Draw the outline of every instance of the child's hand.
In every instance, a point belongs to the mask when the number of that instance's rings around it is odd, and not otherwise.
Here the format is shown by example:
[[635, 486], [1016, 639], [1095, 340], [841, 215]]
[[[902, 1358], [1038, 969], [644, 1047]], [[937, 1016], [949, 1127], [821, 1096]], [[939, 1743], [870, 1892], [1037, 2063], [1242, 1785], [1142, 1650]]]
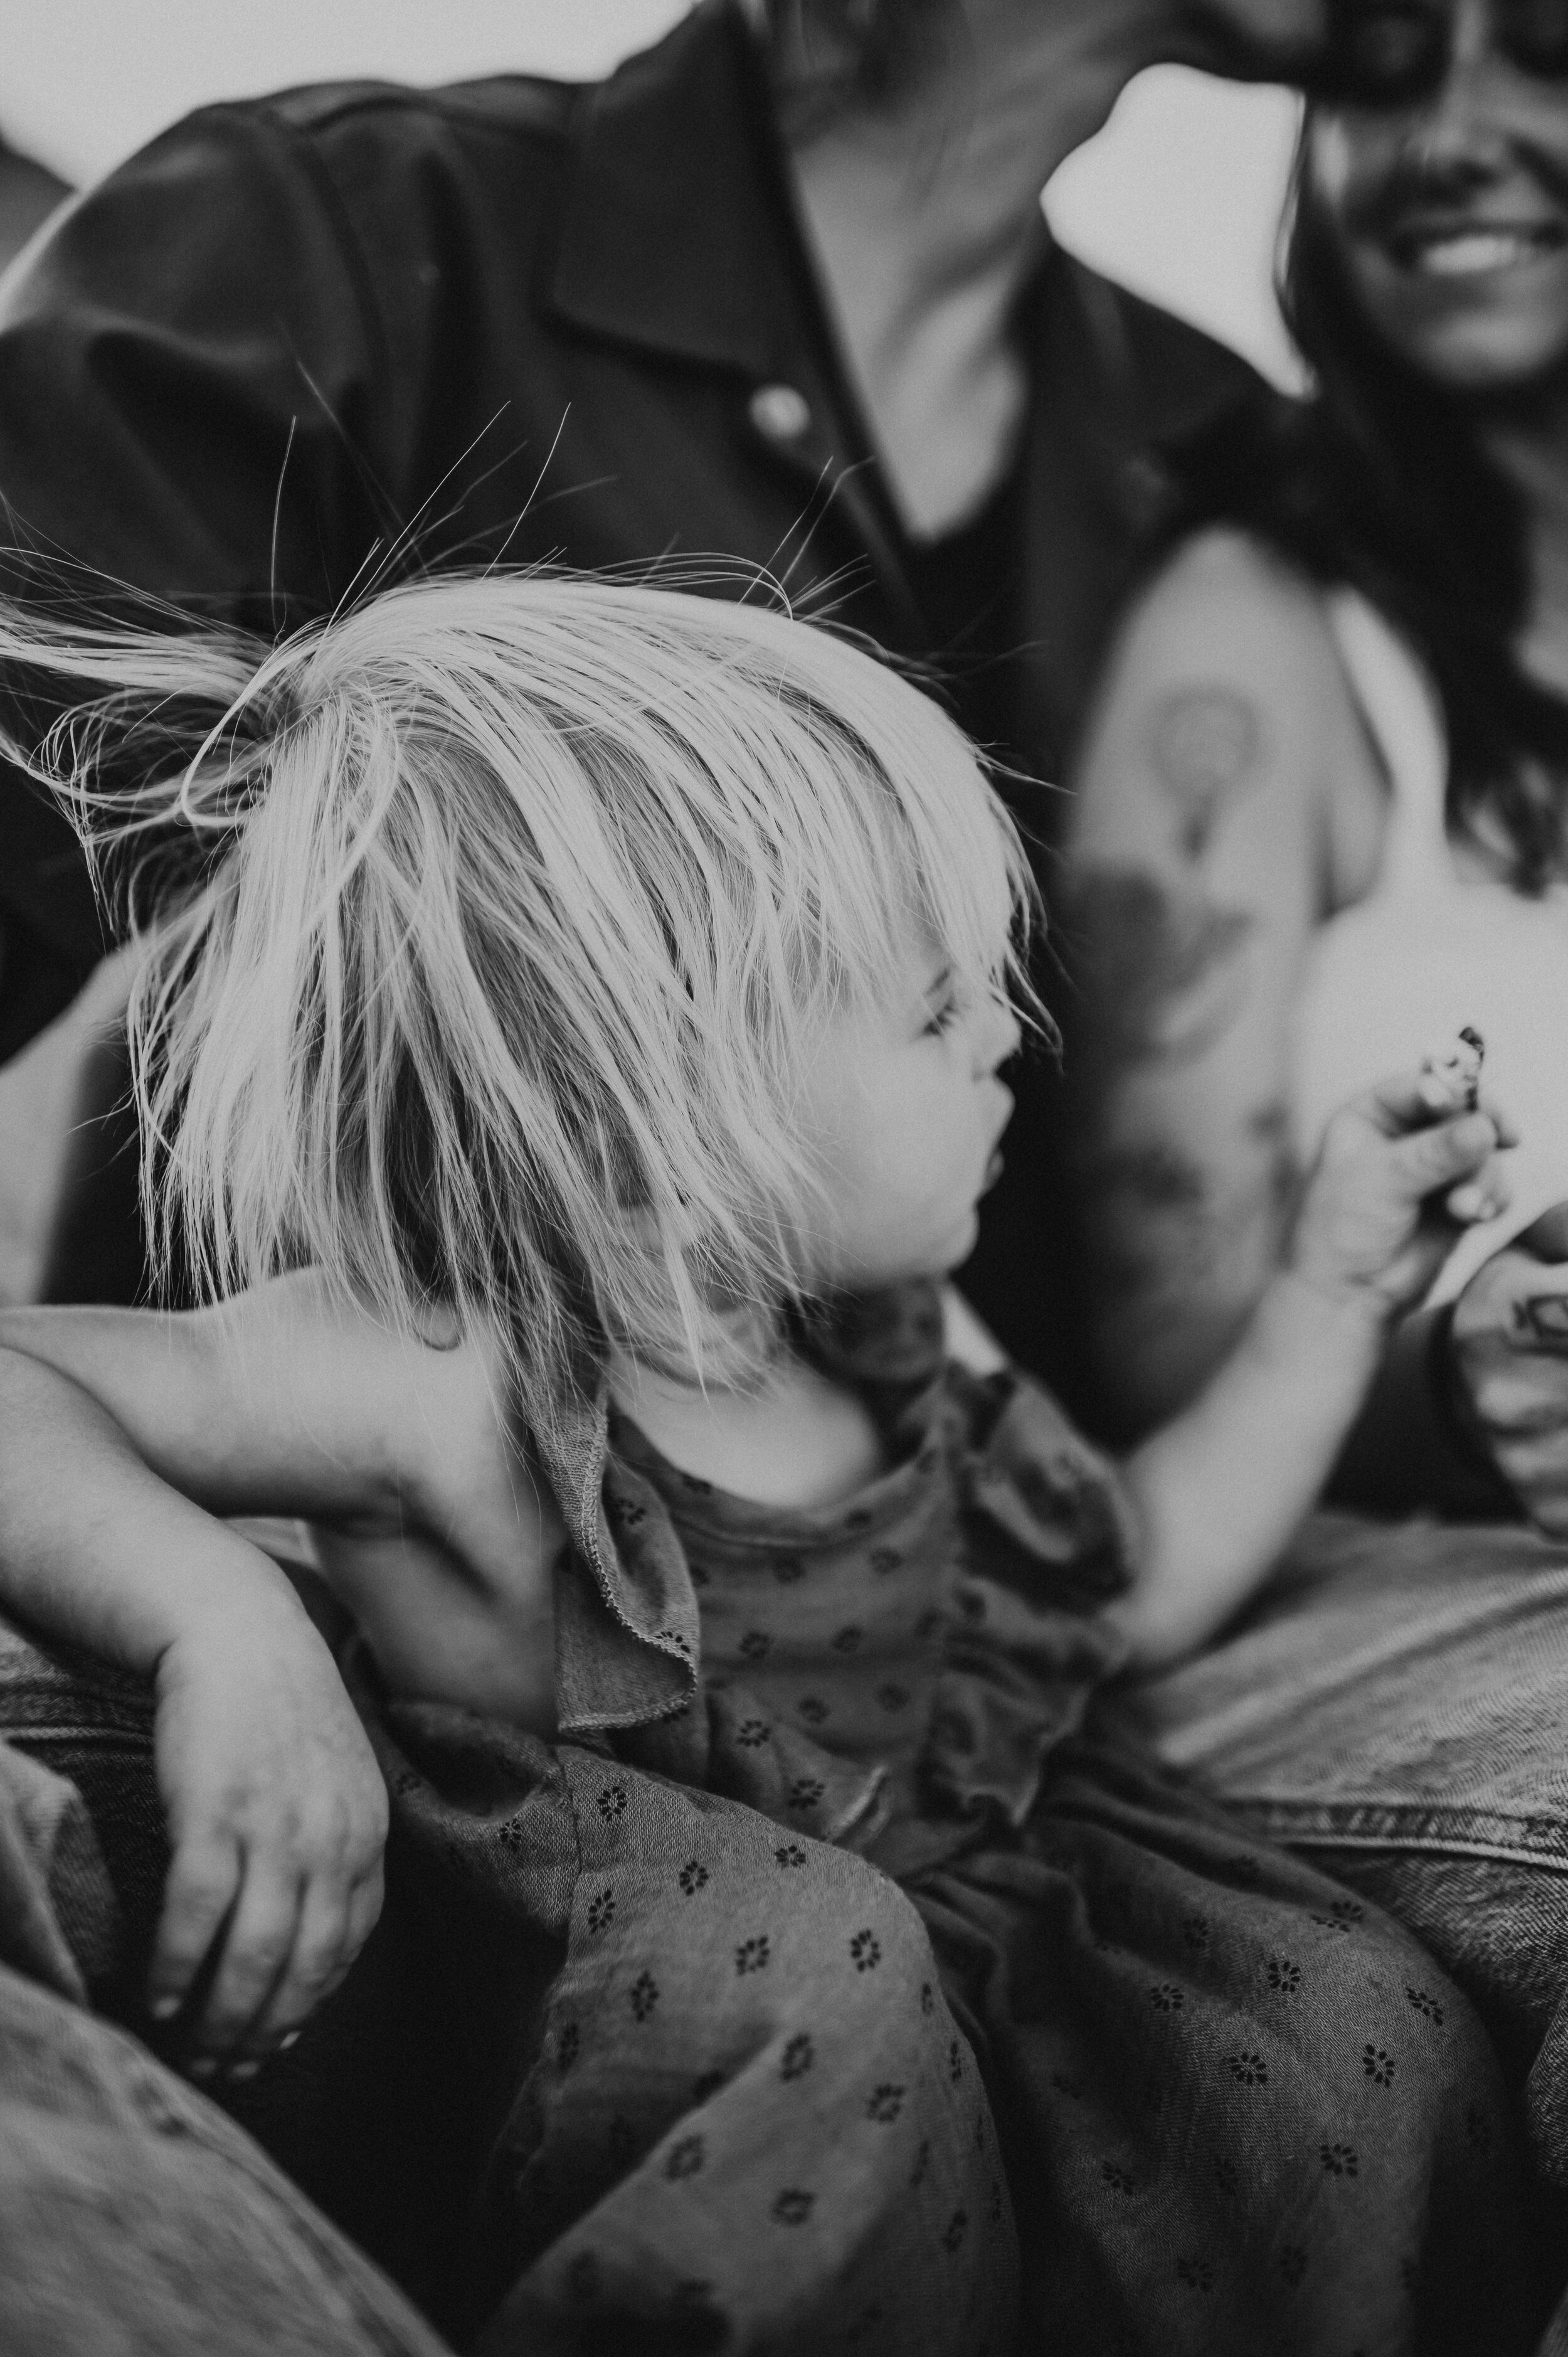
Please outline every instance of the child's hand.
[[1354, 1100], [1331, 1120], [1299, 1212], [1287, 1265], [1316, 1288], [1387, 1319], [1424, 1295], [1464, 1227], [1496, 1215], [1508, 1202], [1506, 1181], [1490, 1159], [1498, 1147], [1517, 1143], [1517, 1134], [1495, 1105], [1466, 1113], [1456, 1092], [1429, 1071], [1402, 1075]]
[[150, 1974], [149, 1998], [156, 2018], [170, 2017], [186, 2006], [198, 2073], [226, 2064], [246, 2076], [341, 1982], [377, 1920], [382, 1900], [381, 1860], [388, 1823], [387, 1796], [374, 1756], [326, 1645], [293, 1598], [267, 1592], [193, 1623], [163, 1653], [156, 1679], [156, 1758], [173, 1851]]

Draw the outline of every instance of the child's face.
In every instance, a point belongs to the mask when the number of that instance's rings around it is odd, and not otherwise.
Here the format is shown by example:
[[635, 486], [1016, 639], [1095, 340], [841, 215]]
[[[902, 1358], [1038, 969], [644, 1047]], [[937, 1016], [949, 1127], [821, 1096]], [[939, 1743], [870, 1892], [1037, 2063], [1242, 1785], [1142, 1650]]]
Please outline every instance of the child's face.
[[1013, 1094], [995, 1075], [1020, 1043], [1019, 1025], [1010, 1007], [993, 997], [974, 998], [953, 982], [940, 951], [912, 950], [893, 1009], [841, 1019], [830, 1029], [815, 1059], [805, 1108], [829, 1202], [826, 1232], [814, 1239], [813, 1276], [825, 1287], [867, 1291], [910, 1276], [944, 1275], [969, 1256], [978, 1234], [978, 1200], [1000, 1168], [997, 1146], [1013, 1108]]

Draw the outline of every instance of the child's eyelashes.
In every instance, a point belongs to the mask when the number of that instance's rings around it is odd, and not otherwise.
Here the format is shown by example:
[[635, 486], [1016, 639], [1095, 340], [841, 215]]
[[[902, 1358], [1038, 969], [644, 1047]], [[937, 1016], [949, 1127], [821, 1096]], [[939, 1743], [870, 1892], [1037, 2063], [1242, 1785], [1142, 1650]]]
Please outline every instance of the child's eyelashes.
[[922, 1028], [922, 1037], [940, 1037], [950, 1030], [957, 1020], [961, 1010], [957, 996], [950, 995], [935, 1011], [931, 1013]]

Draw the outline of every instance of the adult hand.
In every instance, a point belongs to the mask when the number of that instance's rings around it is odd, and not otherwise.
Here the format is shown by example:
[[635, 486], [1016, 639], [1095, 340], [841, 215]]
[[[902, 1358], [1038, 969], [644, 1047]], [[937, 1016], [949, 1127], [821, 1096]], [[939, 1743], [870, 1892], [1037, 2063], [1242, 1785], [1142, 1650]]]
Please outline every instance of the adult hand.
[[1536, 1524], [1552, 1536], [1568, 1536], [1568, 1202], [1552, 1207], [1477, 1273], [1455, 1307], [1451, 1346], [1457, 1406], [1466, 1422]]
[[193, 1621], [166, 1650], [157, 1668], [156, 1750], [158, 1778], [167, 1813], [172, 1856], [149, 1978], [149, 2002], [160, 2018], [185, 2008], [193, 2071], [203, 2076], [225, 2062], [246, 2076], [342, 1981], [381, 1910], [388, 1801], [376, 1760], [327, 1648], [294, 1599], [262, 1583], [252, 1597], [226, 1593], [220, 1609]]

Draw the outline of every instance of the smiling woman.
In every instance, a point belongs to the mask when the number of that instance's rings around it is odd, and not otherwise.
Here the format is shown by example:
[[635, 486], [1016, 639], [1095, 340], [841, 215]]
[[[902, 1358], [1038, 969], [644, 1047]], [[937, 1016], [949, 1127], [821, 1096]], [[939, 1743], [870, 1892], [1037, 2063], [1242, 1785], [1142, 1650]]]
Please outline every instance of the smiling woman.
[[[1098, 984], [1078, 1059], [1106, 1375], [1133, 1419], [1169, 1407], [1220, 1350], [1268, 1268], [1291, 1212], [1294, 1168], [1345, 1092], [1471, 1020], [1487, 1032], [1490, 1072], [1526, 1132], [1515, 1181], [1517, 1227], [1568, 1191], [1568, 1125], [1558, 1046], [1568, 1014], [1568, 0], [1371, 0], [1343, 14], [1329, 98], [1309, 107], [1298, 156], [1285, 307], [1317, 382], [1316, 402], [1240, 453], [1235, 445], [1193, 453], [1188, 524], [1240, 526], [1222, 534], [1183, 532], [1130, 619], [1087, 743], [1079, 839], [1086, 950]], [[1169, 944], [1153, 1006], [1149, 940]]]
[[1463, 0], [1454, 7], [1370, 7], [1353, 17], [1342, 63], [1343, 103], [1316, 114], [1305, 155], [1307, 194], [1337, 225], [1343, 265], [1353, 296], [1388, 347], [1439, 383], [1477, 391], [1518, 385], [1562, 361], [1568, 337], [1568, 4], [1544, 0], [1525, 8], [1493, 0]]
[[[1327, 88], [1306, 111], [1285, 277], [1286, 309], [1316, 382], [1315, 401], [1254, 442], [1191, 451], [1188, 508], [1126, 615], [1083, 748], [1075, 861], [1094, 1024], [1077, 1043], [1083, 1200], [1095, 1232], [1098, 1352], [1129, 1428], [1169, 1414], [1219, 1359], [1275, 1266], [1326, 1111], [1369, 1076], [1471, 1028], [1485, 1038], [1487, 1082], [1520, 1127], [1508, 1219], [1489, 1222], [1444, 1271], [1440, 1301], [1402, 1330], [1395, 1361], [1437, 1372], [1448, 1422], [1369, 1429], [1342, 1493], [1399, 1513], [1435, 1495], [1466, 1519], [1518, 1512], [1561, 1533], [1568, 1497], [1568, 1357], [1560, 1350], [1566, 1256], [1538, 1220], [1568, 1189], [1568, 0], [1346, 0]], [[1268, 1609], [1193, 1669], [1145, 1688], [1138, 1707], [1168, 1754], [1284, 1839], [1298, 1840], [1422, 1932], [1523, 2057], [1536, 2055], [1562, 1991], [1561, 1863], [1546, 1838], [1560, 1755], [1561, 1610], [1535, 1539], [1498, 1530], [1366, 1532], [1345, 1522], [1298, 1553]], [[1428, 1665], [1397, 1739], [1367, 1664], [1402, 1650]], [[1531, 2128], [1553, 2181], [1568, 2184], [1568, 2108], [1542, 2095]], [[1512, 1663], [1496, 1648], [1501, 1611], [1521, 1647]], [[1480, 1825], [1490, 1759], [1498, 1810]]]

